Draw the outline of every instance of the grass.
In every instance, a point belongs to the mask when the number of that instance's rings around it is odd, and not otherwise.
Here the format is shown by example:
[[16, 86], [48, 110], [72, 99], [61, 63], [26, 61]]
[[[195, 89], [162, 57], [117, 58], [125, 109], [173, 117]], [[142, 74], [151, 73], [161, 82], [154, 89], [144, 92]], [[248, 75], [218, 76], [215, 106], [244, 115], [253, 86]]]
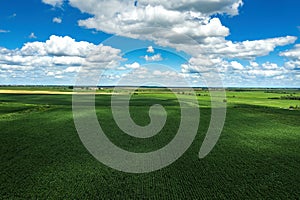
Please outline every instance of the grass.
[[[227, 91], [228, 109], [226, 123], [220, 139], [214, 149], [206, 158], [201, 160], [197, 157], [200, 146], [206, 133], [210, 118], [210, 98], [205, 91], [200, 91], [199, 102], [201, 114], [201, 121], [197, 136], [192, 145], [184, 155], [170, 166], [155, 172], [146, 174], [129, 174], [116, 171], [100, 163], [89, 154], [81, 142], [75, 128], [72, 116], [72, 97], [68, 95], [32, 95], [0, 94], [0, 154], [0, 199], [31, 199], [36, 198], [43, 199], [47, 198], [54, 199], [129, 199], [142, 198], [161, 199], [197, 199], [201, 198], [220, 199], [297, 199], [300, 195], [300, 138], [299, 123], [300, 111], [296, 110], [288, 110], [289, 106], [300, 104], [297, 100], [268, 99], [272, 97], [281, 97], [282, 93], [266, 93], [262, 91]], [[177, 130], [180, 118], [180, 111], [174, 95], [166, 93], [151, 93], [150, 91], [133, 96], [130, 109], [133, 120], [138, 124], [143, 125], [149, 124], [148, 110], [150, 105], [157, 103], [163, 104], [168, 113], [168, 119], [166, 125], [161, 132], [152, 138], [146, 139], [135, 139], [123, 133], [116, 125], [111, 114], [110, 103], [110, 95], [96, 95], [97, 116], [109, 138], [116, 144], [124, 149], [136, 152], [148, 152], [162, 147], [172, 140]]]

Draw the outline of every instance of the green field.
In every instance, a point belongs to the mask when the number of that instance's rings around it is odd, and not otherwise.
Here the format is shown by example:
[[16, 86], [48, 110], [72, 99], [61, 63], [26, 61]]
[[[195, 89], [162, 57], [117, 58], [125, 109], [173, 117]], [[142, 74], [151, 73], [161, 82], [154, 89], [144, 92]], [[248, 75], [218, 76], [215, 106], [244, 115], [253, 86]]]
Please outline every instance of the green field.
[[[201, 115], [201, 121], [196, 139], [184, 155], [171, 165], [158, 171], [144, 174], [130, 174], [114, 170], [97, 161], [83, 146], [76, 131], [72, 114], [72, 95], [42, 95], [0, 94], [0, 154], [0, 199], [144, 199], [259, 199], [295, 199], [300, 197], [300, 111], [296, 108], [300, 106], [300, 101], [280, 98], [284, 96], [300, 96], [300, 90], [279, 90], [267, 92], [263, 90], [227, 91], [227, 114], [225, 126], [220, 139], [211, 153], [203, 159], [198, 159], [198, 152], [206, 133], [210, 120], [210, 100], [209, 91], [197, 91]], [[138, 125], [147, 125], [150, 121], [148, 115], [149, 107], [154, 104], [160, 104], [164, 106], [168, 114], [167, 123], [160, 133], [150, 139], [138, 139], [130, 137], [121, 131], [113, 120], [110, 105], [111, 95], [96, 95], [97, 116], [105, 132], [112, 142], [126, 150], [136, 152], [149, 152], [165, 146], [176, 134], [180, 121], [180, 112], [179, 105], [174, 95], [169, 93], [149, 90], [142, 90], [132, 97], [130, 107], [131, 116]]]

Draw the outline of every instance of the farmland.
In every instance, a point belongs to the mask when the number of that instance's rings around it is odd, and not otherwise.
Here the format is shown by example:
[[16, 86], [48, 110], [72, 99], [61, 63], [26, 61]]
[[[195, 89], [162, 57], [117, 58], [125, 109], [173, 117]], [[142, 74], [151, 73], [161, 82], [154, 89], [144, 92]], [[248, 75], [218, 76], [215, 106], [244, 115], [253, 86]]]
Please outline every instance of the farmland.
[[[300, 105], [300, 101], [281, 97], [290, 96], [300, 97], [300, 90], [283, 90], [267, 91], [261, 90], [227, 90], [227, 115], [225, 125], [220, 139], [211, 153], [203, 159], [198, 159], [198, 152], [206, 133], [210, 120], [211, 109], [209, 92], [205, 90], [197, 91], [201, 117], [198, 133], [193, 143], [183, 156], [166, 168], [151, 173], [139, 174], [131, 174], [117, 171], [106, 166], [95, 159], [83, 146], [75, 129], [72, 112], [72, 95], [64, 94], [23, 94], [13, 93], [0, 94], [0, 126], [1, 130], [0, 151], [0, 199], [14, 198], [65, 199], [93, 199], [97, 198], [130, 199], [141, 198], [162, 199], [187, 199], [207, 198], [230, 199], [246, 199], [269, 198], [294, 199], [300, 196], [300, 110], [296, 109]], [[154, 104], [162, 104], [168, 113], [168, 119], [162, 131], [152, 138], [142, 139], [132, 138], [121, 131], [114, 121], [110, 106], [111, 95], [97, 94], [95, 98], [97, 116], [104, 131], [112, 142], [124, 149], [134, 152], [149, 152], [163, 147], [175, 136], [180, 122], [180, 110], [179, 105], [174, 94], [158, 90], [144, 89], [133, 95], [130, 104], [130, 112], [133, 119], [139, 125], [147, 125], [150, 121], [148, 115], [149, 107]], [[47, 88], [47, 90], [65, 92], [70, 90]], [[43, 91], [43, 89], [21, 88], [30, 91], [34, 90]], [[3, 88], [7, 90], [16, 90], [20, 89]]]

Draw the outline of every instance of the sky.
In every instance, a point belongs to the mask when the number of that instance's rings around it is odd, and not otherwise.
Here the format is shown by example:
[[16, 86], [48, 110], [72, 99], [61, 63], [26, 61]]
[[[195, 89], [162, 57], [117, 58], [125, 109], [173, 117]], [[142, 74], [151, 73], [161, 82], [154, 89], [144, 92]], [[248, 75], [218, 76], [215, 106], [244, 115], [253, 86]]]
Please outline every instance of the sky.
[[[141, 79], [150, 82], [160, 82], [166, 77], [173, 77], [170, 85], [181, 86], [182, 78], [192, 86], [219, 86], [221, 80], [224, 87], [300, 87], [300, 1], [292, 0], [187, 0], [130, 0], [126, 1], [118, 0], [105, 1], [101, 0], [0, 0], [0, 85], [75, 85], [80, 73], [95, 75], [101, 73], [97, 85], [117, 85], [125, 77], [128, 85], [134, 84], [134, 80]], [[85, 77], [86, 81], [96, 77]]]

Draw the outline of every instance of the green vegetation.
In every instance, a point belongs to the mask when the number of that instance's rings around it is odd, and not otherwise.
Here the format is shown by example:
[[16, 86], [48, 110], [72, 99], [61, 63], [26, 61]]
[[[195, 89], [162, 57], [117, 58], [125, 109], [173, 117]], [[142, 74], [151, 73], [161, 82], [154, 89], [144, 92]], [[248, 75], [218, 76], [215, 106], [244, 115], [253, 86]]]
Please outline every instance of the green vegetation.
[[[279, 97], [289, 95], [300, 96], [300, 92], [296, 90], [284, 90], [287, 93], [258, 91], [227, 91], [227, 102], [228, 106], [226, 123], [220, 139], [211, 153], [204, 159], [198, 159], [198, 153], [210, 121], [210, 99], [209, 92], [204, 90], [197, 90], [201, 114], [201, 120], [198, 134], [192, 145], [184, 155], [170, 166], [156, 172], [145, 174], [129, 174], [116, 171], [104, 165], [93, 158], [82, 144], [76, 131], [72, 116], [72, 95], [38, 95], [0, 94], [0, 154], [0, 199], [33, 199], [37, 198], [42, 199], [48, 198], [53, 199], [134, 199], [138, 198], [167, 199], [196, 199], [203, 198], [226, 199], [256, 199], [260, 198], [279, 199], [297, 199], [300, 195], [300, 130], [300, 110], [289, 110], [290, 106], [296, 106], [300, 104], [298, 100], [283, 99]], [[125, 134], [118, 128], [113, 119], [110, 107], [110, 95], [96, 95], [96, 102], [97, 115], [104, 130], [113, 143], [125, 149], [136, 152], [146, 152], [161, 148], [169, 142], [175, 135], [180, 122], [180, 110], [175, 96], [165, 91], [144, 89], [138, 92], [132, 97], [130, 110], [132, 117], [138, 125], [146, 125], [150, 120], [148, 116], [149, 106], [159, 103], [163, 105], [168, 113], [168, 119], [166, 125], [161, 132], [152, 138], [146, 139], [135, 139]], [[188, 99], [190, 94], [185, 94]]]

